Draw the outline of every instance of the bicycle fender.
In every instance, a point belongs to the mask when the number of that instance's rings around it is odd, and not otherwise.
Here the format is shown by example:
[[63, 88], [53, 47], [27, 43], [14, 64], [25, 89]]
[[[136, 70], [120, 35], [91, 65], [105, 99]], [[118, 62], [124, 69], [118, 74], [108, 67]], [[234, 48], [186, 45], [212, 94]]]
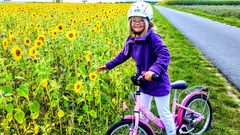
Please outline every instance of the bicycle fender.
[[[148, 124], [150, 123], [148, 123], [142, 119], [140, 118], [139, 117], [139, 121], [145, 125], [150, 129], [153, 134], [154, 135], [155, 135], [154, 131], [150, 125]], [[123, 120], [124, 119], [129, 120], [134, 120], [135, 119], [134, 116], [124, 116]]]
[[[206, 95], [207, 97], [209, 96], [205, 93], [200, 91], [195, 91], [197, 92], [193, 92], [185, 97], [181, 103], [181, 105], [186, 106], [187, 103], [189, 99], [196, 95]], [[180, 108], [178, 111], [177, 116], [177, 127], [178, 125], [179, 127], [182, 122], [183, 118], [182, 117], [184, 109]]]

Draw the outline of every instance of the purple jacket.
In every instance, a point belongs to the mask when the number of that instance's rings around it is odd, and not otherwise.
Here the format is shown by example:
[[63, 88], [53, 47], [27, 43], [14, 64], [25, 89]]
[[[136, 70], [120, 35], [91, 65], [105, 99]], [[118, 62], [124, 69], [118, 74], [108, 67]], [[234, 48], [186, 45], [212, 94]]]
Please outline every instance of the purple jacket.
[[160, 35], [159, 35], [152, 30], [150, 28], [147, 33], [144, 36], [136, 38], [134, 42], [131, 37], [128, 37], [126, 43], [124, 47], [117, 56], [110, 61], [106, 63], [106, 67], [110, 70], [118, 65], [122, 63], [131, 57], [135, 60], [137, 69], [137, 75], [141, 75], [141, 73], [145, 71], [149, 71], [149, 70], [154, 72], [160, 76], [160, 79], [157, 81], [148, 81], [144, 80], [143, 86], [140, 87], [140, 91], [146, 94], [148, 94], [152, 96], [164, 96], [169, 94], [171, 89], [170, 82], [168, 74], [168, 67], [170, 60], [170, 55], [167, 47], [164, 43]]

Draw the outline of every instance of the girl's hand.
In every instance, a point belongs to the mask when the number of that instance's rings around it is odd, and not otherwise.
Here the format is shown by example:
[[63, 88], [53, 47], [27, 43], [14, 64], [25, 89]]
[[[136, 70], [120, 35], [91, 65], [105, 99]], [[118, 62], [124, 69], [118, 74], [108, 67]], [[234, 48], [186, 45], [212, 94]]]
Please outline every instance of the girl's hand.
[[106, 66], [106, 65], [102, 66], [101, 66], [97, 68], [97, 72], [99, 72], [103, 71], [107, 69]]
[[148, 71], [143, 74], [144, 78], [148, 81], [152, 81], [152, 75], [155, 73], [151, 71]]

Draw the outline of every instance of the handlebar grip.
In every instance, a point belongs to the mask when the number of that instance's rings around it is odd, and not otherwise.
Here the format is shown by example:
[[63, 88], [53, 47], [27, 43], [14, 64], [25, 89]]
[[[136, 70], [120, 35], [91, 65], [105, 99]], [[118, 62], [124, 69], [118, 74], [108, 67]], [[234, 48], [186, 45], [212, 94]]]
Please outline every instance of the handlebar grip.
[[153, 74], [151, 78], [152, 78], [153, 81], [155, 81], [159, 79], [159, 75], [157, 74]]
[[144, 78], [142, 75], [138, 77], [137, 80], [138, 81], [142, 81]]
[[[157, 81], [159, 79], [159, 75], [154, 73], [151, 77], [151, 78], [153, 81]], [[145, 76], [141, 75], [137, 78], [137, 81], [140, 81], [144, 79], [144, 77]]]

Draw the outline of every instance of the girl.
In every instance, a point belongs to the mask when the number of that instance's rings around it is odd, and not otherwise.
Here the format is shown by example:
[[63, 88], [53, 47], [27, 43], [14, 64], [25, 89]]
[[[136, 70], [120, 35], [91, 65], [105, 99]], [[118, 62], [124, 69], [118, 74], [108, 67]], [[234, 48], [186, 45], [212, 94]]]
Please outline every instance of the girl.
[[[176, 135], [176, 130], [172, 115], [171, 115], [169, 107], [170, 97], [170, 82], [168, 74], [168, 67], [170, 60], [170, 55], [167, 47], [164, 43], [161, 37], [156, 33], [153, 30], [154, 25], [152, 21], [153, 13], [151, 6], [147, 3], [143, 2], [135, 2], [130, 8], [128, 12], [128, 18], [129, 22], [128, 26], [129, 30], [129, 36], [127, 39], [124, 47], [117, 56], [108, 62], [104, 65], [97, 68], [98, 72], [108, 69], [109, 70], [124, 62], [131, 57], [136, 61], [137, 71], [136, 76], [143, 74], [145, 80], [143, 84], [140, 88], [141, 96], [140, 98], [142, 102], [146, 107], [150, 108], [151, 104], [152, 97], [154, 97], [157, 107], [159, 115], [163, 121], [168, 135]], [[152, 81], [151, 77], [154, 73], [159, 75], [161, 77], [156, 81]]]

